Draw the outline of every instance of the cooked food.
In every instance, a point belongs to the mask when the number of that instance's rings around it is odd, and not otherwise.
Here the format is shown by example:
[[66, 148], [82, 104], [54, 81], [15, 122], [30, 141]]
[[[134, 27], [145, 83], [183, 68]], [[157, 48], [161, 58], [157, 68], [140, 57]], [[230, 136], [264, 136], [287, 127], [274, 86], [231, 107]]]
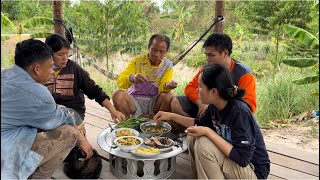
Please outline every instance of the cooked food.
[[166, 132], [168, 129], [165, 127], [158, 125], [149, 125], [145, 127], [144, 130], [146, 133], [153, 134], [160, 134]]
[[150, 120], [149, 118], [141, 117], [143, 116], [140, 116], [136, 117], [132, 117], [128, 118], [123, 121], [119, 122], [116, 126], [116, 128], [130, 128], [134, 129], [139, 130], [139, 128], [140, 124], [141, 124], [145, 122]]
[[173, 145], [173, 141], [169, 138], [165, 137], [150, 137], [152, 138], [147, 138], [144, 142], [147, 146], [156, 147], [160, 149], [165, 148], [171, 147]]
[[136, 136], [131, 130], [127, 129], [123, 129], [121, 130], [117, 130], [115, 134], [116, 139], [117, 137], [126, 136]]
[[121, 145], [131, 146], [140, 144], [140, 140], [135, 138], [129, 137], [124, 137], [126, 138], [122, 138], [118, 140], [117, 139], [117, 143]]
[[135, 151], [138, 153], [143, 154], [155, 154], [160, 152], [160, 149], [158, 148], [139, 148]]

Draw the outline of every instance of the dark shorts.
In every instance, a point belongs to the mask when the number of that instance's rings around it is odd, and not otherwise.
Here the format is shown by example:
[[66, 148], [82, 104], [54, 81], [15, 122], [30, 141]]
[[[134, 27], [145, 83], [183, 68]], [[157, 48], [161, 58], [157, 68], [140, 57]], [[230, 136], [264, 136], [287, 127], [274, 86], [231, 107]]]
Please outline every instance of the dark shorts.
[[191, 116], [191, 117], [196, 118], [198, 113], [198, 106], [194, 103], [186, 96], [176, 96], [177, 100], [178, 99], [183, 110], [185, 112]]

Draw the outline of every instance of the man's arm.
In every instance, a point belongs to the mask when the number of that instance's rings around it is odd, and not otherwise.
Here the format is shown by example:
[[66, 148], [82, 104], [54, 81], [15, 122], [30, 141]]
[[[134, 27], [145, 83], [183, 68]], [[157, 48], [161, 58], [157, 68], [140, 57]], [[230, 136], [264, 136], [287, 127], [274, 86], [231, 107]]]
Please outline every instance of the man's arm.
[[244, 97], [243, 97], [250, 106], [252, 109], [254, 114], [257, 110], [256, 92], [256, 85], [255, 78], [253, 74], [245, 74], [239, 78], [238, 84], [238, 88], [241, 89], [245, 89], [246, 91]]

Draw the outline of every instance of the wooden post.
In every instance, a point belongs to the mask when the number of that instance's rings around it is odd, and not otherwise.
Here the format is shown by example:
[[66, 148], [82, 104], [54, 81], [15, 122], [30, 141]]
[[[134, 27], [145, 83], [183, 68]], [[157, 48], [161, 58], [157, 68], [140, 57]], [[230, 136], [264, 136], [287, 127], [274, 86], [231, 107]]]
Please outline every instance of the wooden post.
[[53, 18], [55, 23], [54, 26], [54, 33], [56, 33], [62, 35], [64, 38], [65, 36], [65, 31], [63, 25], [61, 24], [63, 21], [63, 14], [62, 1], [58, 0], [54, 0], [52, 2], [54, 3], [52, 5], [53, 9]]
[[[216, 17], [219, 15], [224, 16], [224, 8], [225, 4], [224, 0], [216, 0], [215, 18]], [[213, 32], [223, 32], [224, 28], [223, 26], [223, 22], [219, 22], [218, 24], [214, 26], [214, 28]]]

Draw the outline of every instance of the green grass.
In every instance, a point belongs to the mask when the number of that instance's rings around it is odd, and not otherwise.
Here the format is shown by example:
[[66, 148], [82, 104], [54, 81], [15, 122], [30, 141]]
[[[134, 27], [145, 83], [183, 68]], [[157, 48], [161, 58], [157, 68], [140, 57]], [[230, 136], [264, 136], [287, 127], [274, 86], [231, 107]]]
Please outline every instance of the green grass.
[[264, 81], [259, 81], [257, 85], [257, 90], [258, 110], [256, 116], [259, 122], [261, 127], [272, 128], [272, 124], [276, 123], [281, 124], [288, 124], [293, 117], [305, 112], [310, 112], [318, 107], [319, 99], [320, 98], [309, 95], [313, 92], [319, 92], [318, 83], [314, 84], [302, 85], [299, 86], [292, 83], [291, 81], [297, 77], [297, 74], [289, 73], [284, 74], [280, 73], [273, 78], [267, 79]]

